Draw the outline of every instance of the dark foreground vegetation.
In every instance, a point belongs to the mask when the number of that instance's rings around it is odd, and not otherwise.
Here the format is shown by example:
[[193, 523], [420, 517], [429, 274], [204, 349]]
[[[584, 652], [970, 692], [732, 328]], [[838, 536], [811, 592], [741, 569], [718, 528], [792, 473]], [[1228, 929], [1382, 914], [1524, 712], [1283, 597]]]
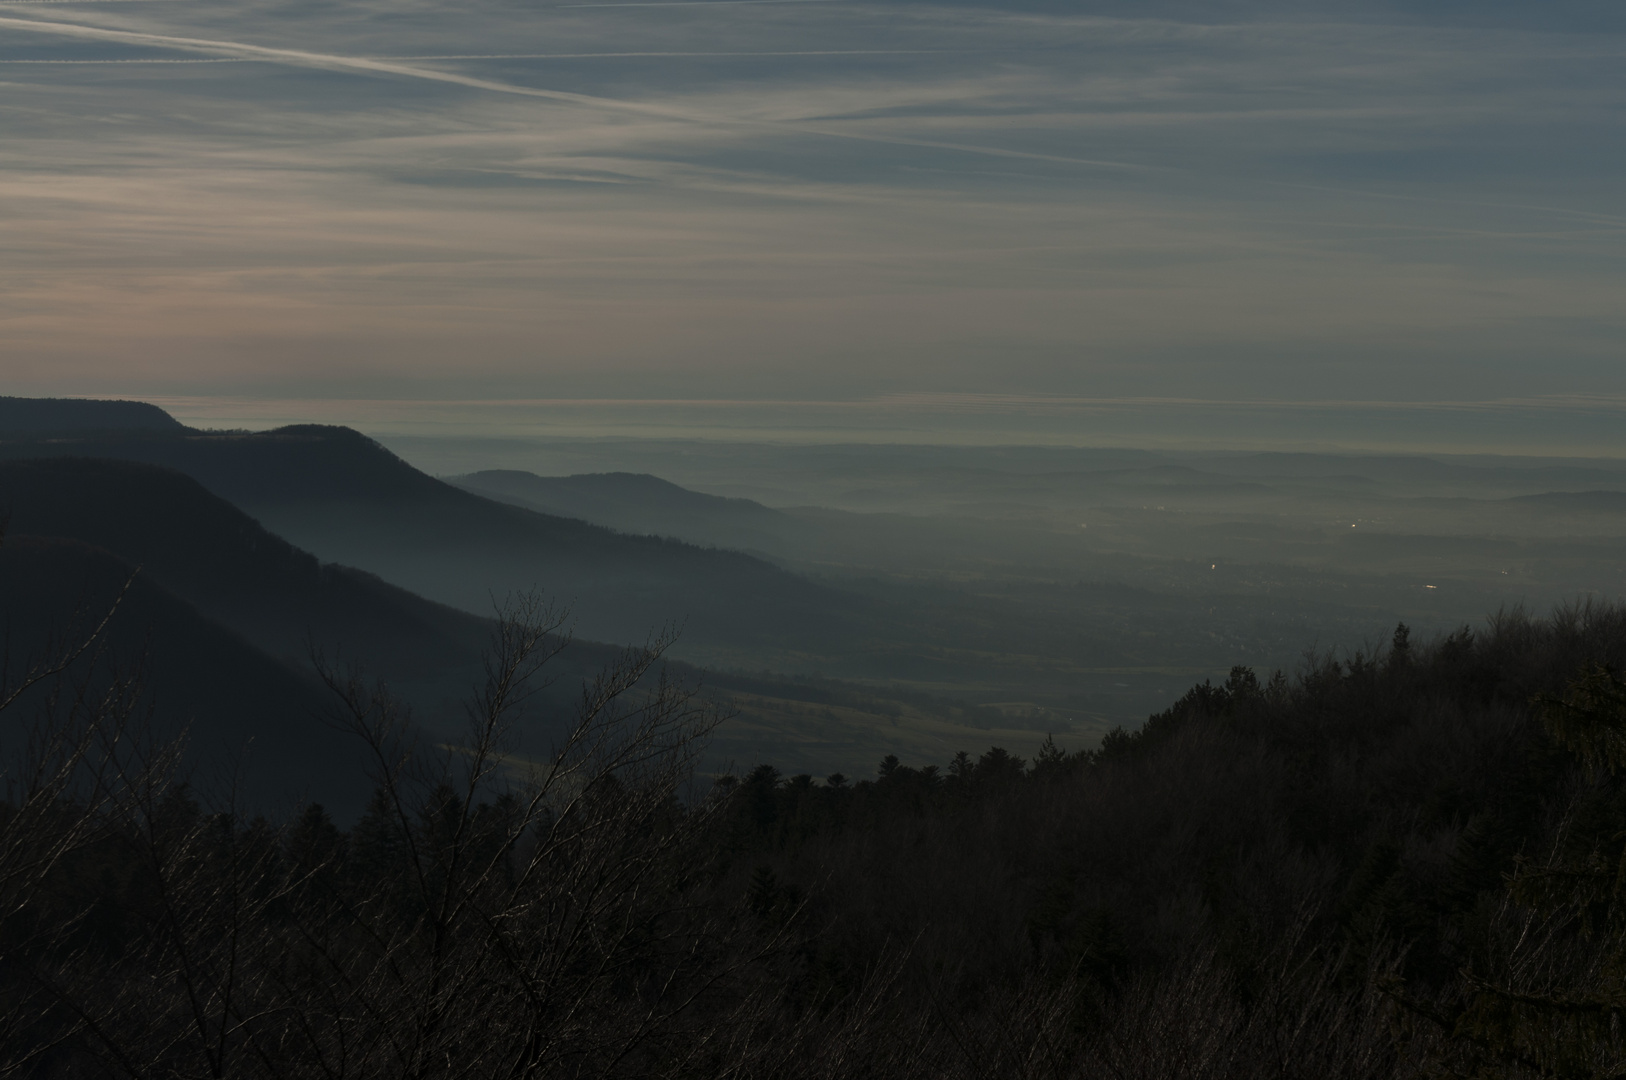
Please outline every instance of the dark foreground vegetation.
[[13, 753], [0, 823], [0, 1072], [39, 1077], [1180, 1077], [1621, 1076], [1626, 843], [1626, 688], [1609, 672], [1626, 664], [1626, 608], [1585, 607], [1540, 620], [1512, 614], [1423, 646], [1401, 631], [1379, 654], [1311, 663], [1294, 681], [1236, 669], [1223, 686], [1200, 685], [1136, 733], [1114, 732], [1096, 752], [1050, 747], [1029, 764], [996, 749], [917, 769], [888, 758], [871, 779], [781, 777], [771, 766], [697, 787], [691, 767], [718, 710], [659, 676], [660, 644], [628, 655], [584, 693], [576, 723], [552, 757], [520, 761], [504, 752], [558, 641], [546, 611], [523, 604], [503, 621], [461, 745], [422, 744], [384, 687], [329, 669], [333, 716], [371, 756], [376, 792], [364, 818], [344, 832], [316, 805], [286, 823], [248, 816], [175, 775], [176, 750], [142, 732], [139, 683], [95, 665], [96, 635], [61, 650], [0, 698]]

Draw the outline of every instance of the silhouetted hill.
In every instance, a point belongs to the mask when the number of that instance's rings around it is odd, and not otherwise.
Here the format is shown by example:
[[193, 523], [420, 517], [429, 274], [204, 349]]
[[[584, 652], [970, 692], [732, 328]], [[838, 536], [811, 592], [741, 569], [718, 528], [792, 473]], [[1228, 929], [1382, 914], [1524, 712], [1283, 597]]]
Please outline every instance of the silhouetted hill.
[[[255, 648], [248, 640], [206, 617], [145, 574], [137, 573], [107, 632], [107, 653], [92, 671], [84, 662], [72, 675], [104, 686], [109, 672], [136, 673], [153, 708], [153, 735], [162, 738], [185, 732], [188, 762], [200, 792], [221, 793], [235, 788], [248, 804], [284, 811], [302, 798], [322, 802], [343, 818], [358, 814], [369, 791], [360, 741], [333, 728], [323, 719], [330, 704], [326, 690]], [[50, 654], [49, 640], [60, 644], [93, 627], [132, 576], [131, 564], [105, 551], [71, 540], [12, 534], [0, 548], [0, 609], [14, 678], [30, 657]], [[38, 693], [8, 712], [7, 739], [24, 730], [23, 717], [43, 699]]]
[[[309, 678], [308, 644], [363, 662], [369, 675], [381, 675], [414, 710], [414, 717], [434, 733], [458, 729], [461, 701], [485, 677], [480, 655], [491, 629], [490, 621], [416, 596], [362, 571], [325, 563], [288, 543], [189, 477], [156, 466], [108, 459], [46, 458], [0, 462], [0, 511], [10, 511], [12, 531], [95, 546], [142, 570], [141, 581], [247, 641], [298, 677]], [[839, 707], [841, 720], [822, 737], [833, 745], [820, 752], [839, 769], [871, 755], [871, 730], [887, 732], [888, 746], [913, 746], [919, 737], [931, 745], [962, 721], [985, 727], [997, 714], [971, 718], [926, 694], [887, 695], [837, 682], [776, 677], [705, 677], [692, 667], [674, 662], [670, 674], [689, 686], [703, 681], [718, 690], [751, 696], [751, 715], [719, 734], [716, 762], [751, 759], [799, 738], [808, 705]], [[545, 750], [578, 704], [581, 683], [615, 661], [619, 650], [593, 641], [573, 640], [549, 666], [554, 680], [516, 733], [518, 753]], [[230, 724], [231, 700], [196, 696], [195, 681], [207, 685], [213, 675], [176, 661], [153, 673], [152, 689], [163, 699], [180, 695], [216, 722]], [[67, 613], [77, 592], [67, 585], [42, 612]], [[151, 633], [170, 647], [170, 620], [160, 620]], [[910, 706], [899, 729], [900, 699]]]
[[[363, 435], [340, 427], [298, 426], [258, 434], [200, 431], [99, 433], [0, 441], [0, 457], [99, 456], [149, 462], [182, 471], [292, 544], [326, 561], [355, 566], [430, 599], [482, 615], [512, 590], [537, 587], [571, 605], [580, 639], [636, 643], [670, 620], [684, 629], [673, 657], [709, 667], [871, 680], [983, 703], [1003, 703], [1025, 716], [1036, 701], [1059, 708], [1067, 726], [1148, 702], [1194, 672], [1211, 671], [1221, 645], [1255, 659], [1295, 646], [1308, 611], [1348, 640], [1390, 619], [1327, 604], [1321, 592], [1311, 604], [1269, 595], [1217, 608], [1206, 596], [1168, 597], [1158, 604], [1067, 589], [1075, 581], [1124, 577], [1066, 566], [1030, 581], [984, 583], [949, 556], [979, 544], [983, 569], [1014, 561], [1000, 543], [1011, 515], [950, 529], [894, 513], [877, 533], [874, 519], [785, 511], [796, 525], [776, 555], [829, 577], [813, 579], [739, 552], [611, 531], [602, 527], [498, 503], [426, 476]], [[1169, 563], [1136, 578], [1163, 596], [1170, 580], [1207, 590], [1213, 581]], [[447, 702], [463, 688], [430, 673], [427, 687], [410, 687], [414, 702]], [[1097, 540], [1094, 525], [1044, 542], [1067, 559]], [[1168, 478], [1184, 484], [1191, 471], [1174, 469]], [[1012, 483], [989, 474], [979, 484]]]
[[[359, 664], [370, 676], [383, 677], [426, 726], [439, 730], [461, 723], [461, 702], [484, 677], [482, 657], [493, 627], [489, 619], [425, 599], [358, 569], [323, 562], [270, 532], [239, 509], [179, 472], [136, 462], [103, 459], [51, 458], [0, 462], [0, 512], [9, 513], [11, 532], [69, 539], [110, 551], [208, 618], [236, 632], [294, 671], [309, 673], [310, 648], [317, 647], [332, 660]], [[572, 712], [581, 682], [615, 660], [615, 647], [577, 639], [552, 663], [557, 682], [543, 700], [546, 709], [524, 731], [528, 747], [544, 747], [559, 718]]]
[[[571, 606], [576, 636], [591, 641], [640, 642], [669, 621], [683, 627], [674, 658], [713, 668], [780, 671], [911, 684], [913, 689], [982, 701], [1066, 703], [1067, 715], [1089, 714], [1179, 672], [1207, 669], [1212, 644], [1234, 628], [1219, 628], [1205, 600], [1156, 615], [1179, 636], [1173, 642], [1143, 633], [1147, 605], [1078, 597], [1046, 585], [1039, 610], [1023, 596], [977, 595], [930, 581], [886, 580], [867, 572], [831, 586], [735, 551], [702, 548], [674, 540], [626, 534], [489, 500], [427, 476], [361, 434], [342, 428], [303, 426], [257, 434], [208, 432], [95, 434], [0, 442], [0, 458], [94, 456], [153, 462], [187, 474], [291, 543], [323, 560], [358, 567], [421, 596], [481, 615], [513, 590], [539, 588]], [[399, 685], [418, 703], [452, 704], [466, 682], [415, 671]], [[943, 540], [927, 531], [898, 537], [900, 565], [919, 566]], [[1260, 607], [1281, 636], [1284, 621], [1273, 601]], [[818, 530], [796, 518], [801, 549]]]
[[547, 514], [576, 518], [627, 533], [667, 536], [694, 543], [742, 550], [775, 549], [797, 525], [788, 516], [748, 499], [722, 497], [693, 491], [648, 474], [620, 472], [545, 477], [521, 470], [488, 470], [446, 479], [454, 485], [480, 495]]
[[271, 654], [302, 665], [311, 645], [359, 659], [391, 679], [417, 680], [434, 671], [471, 669], [489, 632], [486, 620], [422, 599], [359, 570], [323, 563], [268, 531], [237, 508], [181, 473], [136, 462], [62, 458], [0, 462], [0, 506], [13, 532], [74, 539], [116, 554], [211, 618], [232, 628]]
[[572, 604], [581, 636], [600, 640], [640, 641], [666, 621], [683, 623], [686, 647], [758, 648], [765, 643], [795, 650], [842, 635], [850, 625], [852, 599], [741, 553], [704, 549], [669, 539], [627, 535], [593, 525], [498, 503], [425, 475], [363, 435], [343, 427], [297, 426], [258, 434], [189, 432], [170, 437], [87, 435], [82, 438], [8, 442], [0, 450], [6, 457], [79, 455], [131, 459], [176, 469], [255, 517], [273, 532], [329, 561], [361, 567], [422, 595], [473, 612], [484, 612], [514, 588], [539, 587]]
[[136, 401], [0, 397], [0, 435], [17, 432], [136, 429], [179, 432], [187, 429], [158, 406]]

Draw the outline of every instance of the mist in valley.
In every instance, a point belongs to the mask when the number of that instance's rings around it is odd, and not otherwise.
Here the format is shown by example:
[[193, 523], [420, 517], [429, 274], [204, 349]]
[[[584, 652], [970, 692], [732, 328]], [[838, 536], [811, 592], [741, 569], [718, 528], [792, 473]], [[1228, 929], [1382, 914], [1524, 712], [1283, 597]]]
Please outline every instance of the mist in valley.
[[[713, 734], [710, 773], [767, 762], [796, 773], [863, 775], [887, 753], [924, 766], [984, 743], [1030, 758], [1047, 738], [1080, 751], [1167, 708], [1194, 684], [1222, 682], [1240, 665], [1264, 678], [1382, 652], [1401, 623], [1423, 641], [1521, 612], [1536, 614], [1618, 596], [1626, 522], [1626, 466], [1616, 459], [759, 441], [717, 439], [368, 437], [341, 427], [297, 426], [256, 433], [138, 425], [65, 432], [44, 412], [43, 428], [16, 427], [5, 443], [15, 532], [68, 534], [118, 553], [298, 671], [312, 646], [357, 660], [391, 681], [433, 730], [456, 725], [460, 688], [475, 679], [482, 623], [511, 596], [541, 594], [565, 613], [584, 668], [613, 649], [669, 637], [668, 657], [732, 702], [736, 713]], [[227, 542], [261, 563], [269, 543], [288, 543], [331, 581], [300, 586], [331, 615], [317, 616], [269, 590], [226, 552], [188, 560], [163, 534], [183, 519], [199, 552]], [[36, 456], [122, 458], [160, 471], [122, 475], [109, 464], [51, 472]], [[260, 541], [229, 540], [238, 511], [273, 536]], [[341, 588], [371, 590], [365, 600], [317, 599]], [[404, 597], [424, 607], [400, 630]], [[74, 487], [111, 492], [84, 506]], [[174, 517], [118, 507], [137, 499]]]
[[738, 548], [832, 586], [929, 612], [952, 671], [878, 677], [858, 660], [827, 657], [820, 673], [943, 694], [997, 710], [1015, 723], [1090, 745], [1114, 725], [1132, 726], [1197, 680], [1222, 677], [1234, 664], [1293, 672], [1313, 653], [1346, 657], [1378, 650], [1402, 621], [1424, 637], [1481, 625], [1496, 615], [1618, 597], [1626, 580], [1626, 467], [1617, 460], [1268, 452], [1187, 452], [1048, 448], [752, 443], [692, 440], [473, 440], [395, 438], [389, 442], [428, 469], [470, 468], [445, 479], [488, 497], [633, 533], [675, 537], [697, 545]]

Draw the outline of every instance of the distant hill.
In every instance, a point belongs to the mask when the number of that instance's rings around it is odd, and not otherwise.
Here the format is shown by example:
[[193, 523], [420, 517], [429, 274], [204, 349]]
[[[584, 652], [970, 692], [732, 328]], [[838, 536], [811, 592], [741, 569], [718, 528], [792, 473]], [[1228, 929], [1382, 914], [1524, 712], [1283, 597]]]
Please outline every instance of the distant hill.
[[[578, 639], [636, 644], [669, 622], [683, 629], [672, 658], [715, 669], [789, 672], [908, 684], [918, 689], [997, 701], [1066, 700], [1090, 715], [1122, 694], [1146, 694], [1141, 682], [1090, 674], [1108, 669], [1188, 668], [1201, 663], [1216, 636], [1208, 624], [1173, 611], [1160, 617], [1181, 636], [1177, 645], [1131, 630], [1147, 619], [1147, 605], [1096, 598], [1082, 605], [1047, 586], [1038, 612], [1024, 598], [983, 596], [930, 582], [887, 580], [867, 570], [830, 584], [736, 551], [626, 533], [493, 501], [426, 475], [355, 430], [298, 425], [267, 432], [100, 433], [0, 441], [0, 458], [93, 456], [153, 463], [184, 473], [285, 540], [322, 560], [360, 568], [423, 597], [479, 615], [515, 589], [539, 588], [570, 606]], [[786, 513], [796, 524], [795, 549], [806, 551], [834, 532], [848, 546], [871, 534], [849, 521]], [[900, 531], [893, 546], [900, 566], [928, 565], [940, 537], [925, 527]], [[451, 701], [453, 682], [429, 673], [415, 700]], [[1093, 679], [1094, 691], [1079, 693], [1080, 678]]]
[[[360, 796], [347, 785], [367, 785], [350, 741], [307, 726], [331, 701], [312, 676], [306, 650], [311, 643], [364, 663], [369, 674], [382, 676], [430, 731], [456, 730], [459, 702], [484, 675], [480, 656], [490, 628], [489, 620], [426, 600], [359, 570], [323, 562], [279, 537], [189, 476], [145, 463], [109, 459], [35, 458], [0, 462], [0, 510], [10, 514], [10, 531], [0, 550], [0, 614], [17, 655], [73, 615], [99, 612], [137, 565], [137, 590], [117, 621], [118, 652], [127, 660], [147, 656], [147, 685], [169, 730], [187, 724], [197, 733], [195, 760], [210, 770], [241, 756], [252, 743], [257, 790], [288, 798], [303, 790], [339, 810]], [[678, 681], [748, 697], [740, 716], [718, 733], [708, 767], [753, 760], [770, 749], [785, 761], [787, 745], [801, 746], [791, 759], [831, 771], [866, 766], [877, 749], [920, 746], [940, 751], [943, 740], [983, 734], [995, 713], [973, 714], [919, 693], [895, 697], [831, 680], [708, 674], [676, 662], [669, 671]], [[521, 753], [542, 750], [574, 712], [583, 680], [614, 661], [619, 649], [577, 639], [549, 666], [554, 682], [537, 701], [511, 749]], [[1007, 741], [1038, 740], [1036, 733], [1006, 732]], [[693, 551], [682, 545], [655, 545], [660, 550]], [[810, 723], [820, 734], [808, 744]]]
[[648, 474], [621, 472], [545, 477], [519, 470], [489, 470], [446, 478], [460, 488], [493, 499], [545, 513], [578, 519], [631, 534], [668, 536], [696, 544], [744, 550], [776, 550], [798, 525], [791, 517], [749, 499], [723, 497], [693, 491]]
[[440, 670], [466, 671], [475, 665], [489, 630], [486, 620], [423, 599], [361, 571], [323, 563], [270, 532], [235, 506], [173, 470], [127, 461], [63, 458], [0, 461], [0, 510], [7, 514], [10, 533], [73, 539], [113, 553], [214, 620], [233, 629], [273, 655], [301, 666], [312, 646], [358, 659], [391, 679], [418, 678]]
[[186, 430], [183, 425], [161, 409], [149, 403], [117, 400], [87, 400], [77, 399], [0, 397], [0, 436], [15, 432], [59, 432], [93, 430], [145, 430], [178, 432]]
[[[185, 733], [194, 788], [201, 794], [221, 795], [235, 789], [246, 807], [282, 812], [301, 799], [322, 802], [342, 819], [358, 815], [370, 790], [361, 742], [332, 728], [323, 718], [330, 704], [326, 690], [260, 651], [246, 639], [206, 617], [147, 575], [138, 574], [108, 629], [108, 652], [93, 672], [82, 663], [74, 677], [104, 682], [110, 671], [139, 672], [145, 698], [153, 706], [152, 735], [163, 738]], [[13, 677], [19, 675], [29, 657], [48, 653], [47, 640], [67, 641], [91, 628], [130, 578], [133, 566], [109, 553], [75, 541], [11, 534], [0, 548], [0, 615]], [[15, 704], [0, 737], [3, 744], [27, 730], [27, 716], [44, 703], [43, 692]]]
[[98, 432], [67, 439], [10, 440], [0, 444], [0, 457], [96, 456], [157, 464], [186, 474], [293, 544], [329, 561], [360, 567], [425, 597], [481, 614], [515, 588], [538, 587], [572, 605], [581, 637], [634, 643], [667, 622], [682, 623], [686, 653], [704, 650], [707, 658], [747, 656], [752, 667], [850, 636], [861, 601], [744, 554], [648, 536], [636, 536], [492, 501], [419, 472], [369, 438], [347, 428], [307, 425], [254, 434], [183, 431], [170, 437]]
[[[709, 668], [833, 676], [1022, 709], [1035, 702], [1061, 709], [1054, 731], [1147, 699], [1194, 670], [1210, 670], [1219, 643], [1285, 625], [1298, 611], [1269, 596], [1220, 621], [1207, 598], [1127, 598], [1040, 581], [1002, 583], [981, 593], [943, 577], [955, 566], [942, 558], [944, 548], [977, 544], [996, 557], [1003, 520], [946, 532], [929, 520], [809, 511], [768, 511], [793, 521], [792, 538], [775, 554], [827, 577], [813, 578], [738, 551], [625, 532], [495, 501], [425, 475], [367, 437], [346, 428], [304, 425], [263, 432], [93, 432], [0, 440], [0, 459], [114, 458], [173, 468], [316, 560], [360, 568], [399, 588], [479, 616], [514, 589], [539, 588], [571, 606], [580, 640], [637, 643], [669, 621], [683, 627], [673, 658]], [[273, 590], [232, 585], [226, 568], [208, 583], [187, 584], [209, 564], [212, 544], [271, 544], [239, 520], [208, 511], [210, 540], [156, 539], [135, 554], [200, 606], [286, 657], [296, 619], [277, 607]], [[300, 570], [268, 559], [253, 578], [340, 581], [294, 614], [315, 622], [323, 639], [349, 643], [398, 624], [408, 628], [422, 609], [362, 587], [360, 576], [321, 567]], [[455, 668], [386, 660], [385, 674], [422, 703], [450, 703], [462, 690]], [[679, 510], [764, 516], [760, 511], [633, 477], [609, 482], [623, 506], [643, 493]], [[133, 501], [133, 520], [151, 503], [153, 519], [190, 525], [192, 510], [163, 508], [168, 496], [156, 491]], [[53, 511], [65, 520], [84, 506], [118, 506], [118, 480], [106, 495], [61, 498]], [[340, 596], [340, 585], [366, 609], [347, 624], [321, 596]], [[786, 738], [779, 719], [764, 719], [762, 740]], [[132, 539], [85, 531], [94, 543], [133, 543]], [[411, 640], [402, 640], [399, 656], [422, 656]], [[447, 650], [431, 636], [426, 653], [434, 658]], [[1340, 626], [1365, 615], [1338, 609]], [[55, 481], [40, 480], [41, 506]], [[1076, 532], [1057, 542], [1077, 547]]]
[[[326, 563], [271, 533], [242, 511], [178, 472], [142, 463], [107, 459], [39, 458], [0, 462], [0, 512], [10, 516], [0, 555], [0, 613], [15, 657], [30, 650], [74, 612], [99, 612], [137, 566], [137, 589], [117, 620], [119, 651], [129, 661], [151, 652], [146, 681], [171, 729], [187, 723], [203, 734], [197, 759], [214, 765], [234, 757], [252, 740], [266, 791], [295, 792], [315, 773], [281, 742], [285, 715], [302, 745], [320, 745], [302, 725], [332, 703], [310, 668], [308, 650], [313, 645], [386, 681], [430, 731], [456, 731], [462, 720], [461, 702], [484, 677], [483, 654], [492, 629], [489, 619], [424, 599], [360, 570]], [[575, 714], [583, 682], [616, 660], [619, 648], [578, 638], [549, 664], [550, 686], [536, 699], [512, 750], [541, 752]], [[345, 744], [318, 754], [347, 760], [324, 784], [365, 783], [365, 772]], [[675, 663], [672, 676], [691, 686], [703, 680], [700, 671]], [[794, 698], [799, 689], [787, 684], [777, 692]]]
[[[489, 619], [422, 598], [364, 571], [323, 562], [265, 529], [246, 514], [186, 475], [142, 463], [106, 459], [46, 458], [0, 461], [0, 513], [9, 514], [9, 534], [71, 540], [101, 549], [142, 570], [142, 579], [160, 587], [295, 672], [309, 673], [312, 646], [343, 663], [359, 663], [369, 675], [384, 678], [428, 727], [442, 729], [461, 723], [461, 701], [484, 678], [483, 655], [493, 627]], [[528, 732], [531, 743], [544, 744], [557, 718], [572, 714], [581, 682], [614, 660], [617, 649], [591, 641], [573, 641], [551, 668], [559, 682], [545, 700], [551, 712]]]

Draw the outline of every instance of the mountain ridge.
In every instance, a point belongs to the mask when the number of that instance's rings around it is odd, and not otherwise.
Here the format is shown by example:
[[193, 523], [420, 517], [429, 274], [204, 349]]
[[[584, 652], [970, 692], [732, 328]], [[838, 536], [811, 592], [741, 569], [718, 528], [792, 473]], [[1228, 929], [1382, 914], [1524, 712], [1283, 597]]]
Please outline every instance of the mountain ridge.
[[27, 398], [0, 396], [0, 432], [62, 432], [86, 430], [146, 430], [175, 432], [189, 430], [163, 409], [146, 402], [123, 400], [60, 398]]

